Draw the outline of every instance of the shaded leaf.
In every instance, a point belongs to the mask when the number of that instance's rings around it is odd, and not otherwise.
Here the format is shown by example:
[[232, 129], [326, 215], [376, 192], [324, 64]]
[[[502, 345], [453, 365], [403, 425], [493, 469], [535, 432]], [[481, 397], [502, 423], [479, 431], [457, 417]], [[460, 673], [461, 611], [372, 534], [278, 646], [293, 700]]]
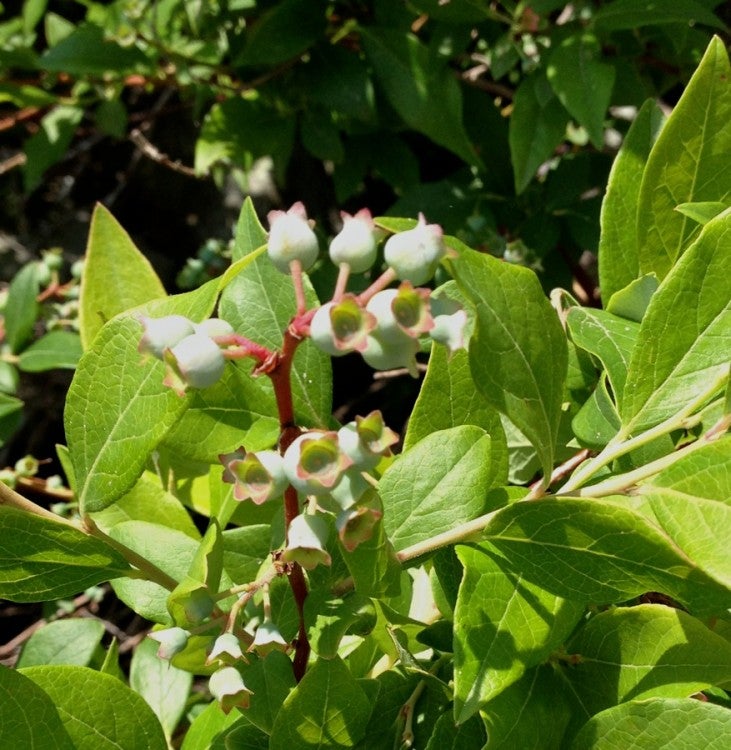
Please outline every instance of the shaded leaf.
[[16, 664], [17, 668], [39, 665], [61, 664], [83, 666], [89, 666], [99, 646], [105, 631], [104, 624], [96, 619], [75, 617], [48, 622], [34, 632], [25, 644]]
[[79, 335], [71, 331], [53, 330], [34, 342], [20, 354], [18, 361], [18, 369], [27, 372], [40, 372], [53, 369], [74, 369], [82, 354], [82, 350]]
[[731, 191], [731, 89], [728, 85], [731, 70], [723, 42], [718, 38], [714, 38], [657, 140], [650, 154], [641, 184], [638, 207], [638, 243], [641, 273], [655, 272], [662, 280], [698, 233], [698, 225], [686, 216], [674, 210], [677, 205], [690, 202], [721, 201], [728, 203]]

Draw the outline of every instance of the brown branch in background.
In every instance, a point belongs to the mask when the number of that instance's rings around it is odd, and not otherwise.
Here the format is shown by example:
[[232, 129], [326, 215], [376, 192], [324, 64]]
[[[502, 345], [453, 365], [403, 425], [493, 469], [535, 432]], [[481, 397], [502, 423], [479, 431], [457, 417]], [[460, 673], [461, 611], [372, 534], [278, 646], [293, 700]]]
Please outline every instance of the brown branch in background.
[[30, 120], [34, 120], [38, 118], [45, 112], [47, 108], [29, 107], [17, 111], [1, 119], [0, 120], [0, 131], [7, 130], [22, 122]]
[[26, 154], [22, 152], [19, 152], [0, 163], [0, 175], [4, 174], [17, 167], [23, 166], [27, 160]]
[[160, 151], [147, 139], [139, 128], [135, 128], [130, 132], [129, 137], [136, 147], [147, 157], [153, 161], [174, 171], [181, 174], [198, 179], [201, 176], [196, 173], [194, 169], [183, 164], [178, 160], [174, 161]]
[[514, 96], [514, 92], [511, 88], [482, 76], [489, 71], [489, 66], [485, 63], [481, 63], [463, 71], [456, 71], [457, 78], [469, 85], [496, 96], [512, 101]]
[[[590, 457], [591, 453], [590, 449], [582, 449], [563, 463], [556, 467], [552, 473], [549, 481], [548, 486], [552, 485], [570, 474], [581, 464]], [[537, 491], [544, 481], [541, 479], [530, 486], [531, 492]]]

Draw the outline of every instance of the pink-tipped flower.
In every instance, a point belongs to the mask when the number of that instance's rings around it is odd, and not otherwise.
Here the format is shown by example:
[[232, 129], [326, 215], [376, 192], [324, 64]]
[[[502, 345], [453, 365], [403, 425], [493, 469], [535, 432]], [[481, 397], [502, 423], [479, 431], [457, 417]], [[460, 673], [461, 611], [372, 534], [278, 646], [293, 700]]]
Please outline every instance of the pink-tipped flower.
[[155, 631], [148, 633], [148, 637], [158, 642], [159, 646], [157, 656], [162, 659], [169, 660], [174, 656], [184, 650], [188, 642], [190, 635], [188, 631], [181, 627], [173, 627]]
[[345, 425], [338, 431], [338, 438], [341, 449], [353, 462], [356, 467], [366, 470], [375, 467], [383, 456], [390, 454], [390, 447], [398, 442], [398, 435], [385, 425], [381, 412], [376, 410], [365, 417], [357, 416], [356, 420]]
[[384, 255], [387, 265], [394, 270], [399, 279], [406, 280], [417, 286], [427, 282], [432, 278], [440, 261], [446, 255], [446, 250], [443, 240], [443, 232], [441, 226], [434, 224], [427, 224], [425, 217], [420, 212], [418, 224], [413, 229], [392, 235], [387, 241], [384, 248]]
[[149, 355], [162, 360], [165, 350], [173, 347], [181, 341], [195, 332], [194, 324], [188, 319], [181, 315], [172, 315], [159, 318], [151, 318], [140, 315], [139, 320], [144, 329], [143, 334], [139, 343], [138, 350], [141, 354]]
[[329, 248], [329, 255], [332, 262], [337, 265], [347, 264], [353, 273], [360, 273], [370, 269], [376, 259], [377, 251], [377, 231], [369, 209], [362, 209], [352, 216], [345, 212], [341, 212], [343, 226], [341, 230], [333, 239]]
[[338, 302], [329, 302], [320, 307], [315, 313], [310, 324], [310, 336], [313, 342], [318, 348], [331, 356], [341, 356], [353, 351], [361, 351], [366, 347], [368, 334], [372, 331], [376, 324], [376, 318], [360, 306], [353, 295], [346, 295]]
[[163, 359], [167, 366], [167, 372], [163, 383], [172, 388], [181, 396], [189, 387], [198, 388], [205, 388], [214, 385], [222, 377], [225, 367], [225, 359], [219, 347], [209, 336], [199, 333], [195, 333], [184, 338], [171, 349], [165, 349]]
[[352, 461], [340, 451], [337, 433], [333, 431], [329, 432], [312, 431], [299, 435], [287, 449], [284, 455], [284, 471], [291, 484], [301, 493], [307, 495], [327, 494], [339, 481], [344, 471], [352, 465]]
[[276, 625], [270, 620], [264, 620], [257, 628], [254, 639], [249, 651], [255, 650], [263, 658], [272, 651], [277, 650], [284, 652], [288, 649], [289, 644], [284, 639]]
[[418, 340], [402, 333], [401, 341], [385, 342], [378, 337], [376, 330], [375, 335], [369, 335], [367, 347], [362, 353], [363, 359], [372, 367], [377, 370], [388, 370], [402, 368], [406, 368], [413, 377], [418, 377], [418, 371], [416, 355], [420, 348]]
[[303, 271], [307, 270], [316, 262], [319, 252], [319, 247], [317, 238], [308, 221], [305, 207], [301, 202], [297, 202], [287, 211], [270, 211], [268, 217], [270, 228], [267, 251], [270, 259], [277, 269], [286, 274], [290, 274], [290, 263], [297, 259], [300, 263]]
[[382, 516], [381, 503], [377, 493], [371, 487], [361, 498], [356, 505], [341, 511], [336, 518], [336, 526], [340, 540], [347, 551], [351, 552], [361, 543], [371, 538], [375, 526]]
[[239, 639], [232, 633], [224, 633], [216, 638], [211, 651], [208, 656], [205, 663], [207, 666], [216, 663], [220, 665], [230, 665], [239, 660], [244, 660], [244, 658]]
[[209, 679], [209, 689], [214, 698], [218, 701], [223, 713], [228, 714], [235, 706], [244, 709], [249, 707], [252, 691], [247, 688], [240, 672], [234, 666], [226, 666], [213, 673]]
[[402, 340], [403, 334], [415, 338], [429, 331], [434, 325], [430, 312], [429, 297], [430, 293], [429, 289], [414, 288], [410, 282], [405, 281], [396, 289], [387, 289], [377, 293], [368, 302], [366, 308], [368, 312], [372, 313], [377, 321], [375, 335], [382, 341], [386, 343], [396, 343]]
[[234, 484], [234, 498], [240, 501], [251, 499], [255, 504], [260, 505], [267, 501], [280, 497], [286, 488], [288, 480], [284, 470], [282, 457], [274, 450], [265, 450], [251, 453], [246, 452], [243, 448], [230, 454], [223, 454], [219, 456], [225, 468], [223, 478], [225, 482]]
[[286, 562], [297, 563], [307, 570], [311, 570], [321, 563], [330, 567], [332, 560], [325, 547], [329, 533], [328, 526], [325, 520], [318, 516], [307, 514], [300, 514], [292, 520], [289, 526], [287, 544], [282, 554], [282, 559]]

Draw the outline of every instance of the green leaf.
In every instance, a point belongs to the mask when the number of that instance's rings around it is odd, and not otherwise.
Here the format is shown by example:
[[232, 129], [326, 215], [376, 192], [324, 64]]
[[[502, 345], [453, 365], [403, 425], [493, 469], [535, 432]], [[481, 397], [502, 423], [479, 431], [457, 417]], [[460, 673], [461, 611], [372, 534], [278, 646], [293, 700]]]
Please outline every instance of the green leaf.
[[[296, 311], [296, 305], [291, 278], [279, 272], [271, 263], [268, 256], [260, 256], [240, 273], [221, 294], [220, 313], [238, 332], [273, 350], [281, 349], [283, 333]], [[330, 358], [315, 347], [309, 339], [299, 345], [293, 362], [292, 383], [295, 412], [301, 424], [309, 426], [324, 426], [330, 423], [332, 383]], [[319, 303], [310, 284], [306, 281], [306, 297], [310, 308]]]
[[[92, 346], [81, 359], [68, 393], [65, 412], [65, 428], [76, 480], [80, 505], [83, 512], [99, 511], [116, 501], [135, 484], [152, 452], [187, 407], [190, 397], [181, 398], [163, 385], [164, 365], [158, 361], [142, 363], [137, 347], [142, 331], [140, 323], [131, 313], [115, 319], [103, 328]], [[196, 321], [208, 317], [216, 301], [218, 282], [214, 280], [192, 292], [153, 301], [135, 311], [153, 316], [181, 313]]]
[[642, 701], [633, 701], [609, 708], [592, 717], [575, 737], [571, 750], [654, 750], [659, 747], [665, 750], [724, 750], [731, 734], [731, 714], [727, 707], [689, 698], [665, 698]]
[[[450, 357], [445, 347], [434, 343], [432, 347], [427, 372], [408, 422], [408, 427], [402, 450], [407, 451], [431, 433], [462, 425], [473, 425], [484, 429], [493, 439], [491, 459], [494, 465], [497, 484], [505, 484], [507, 477], [507, 446], [499, 414], [475, 386], [470, 370], [468, 355], [464, 350], [455, 351]], [[449, 403], [449, 409], [443, 409], [445, 403]]]
[[[358, 594], [351, 594], [343, 598], [333, 596], [328, 590], [311, 590], [305, 602], [305, 620], [308, 631], [308, 638], [314, 653], [323, 658], [329, 659], [337, 656], [341, 640], [353, 623], [359, 621], [368, 608], [373, 609], [370, 600]], [[375, 622], [375, 613], [372, 620]]]
[[5, 341], [12, 353], [18, 353], [32, 336], [36, 320], [39, 314], [39, 306], [36, 299], [39, 292], [39, 263], [29, 263], [19, 270], [12, 280], [8, 289], [8, 295], [4, 310]]
[[81, 25], [71, 34], [65, 37], [41, 56], [41, 64], [43, 69], [53, 72], [65, 73], [77, 77], [110, 75], [108, 73], [122, 73], [148, 67], [149, 63], [146, 56], [136, 46], [123, 46], [111, 40], [106, 40], [102, 29], [92, 24]]
[[259, 66], [263, 65], [270, 66], [298, 57], [317, 41], [323, 34], [327, 24], [326, 5], [320, 0], [303, 4], [298, 0], [283, 0], [260, 14], [251, 28], [247, 25], [246, 44], [242, 52], [234, 61], [234, 65]]
[[721, 29], [725, 27], [721, 20], [710, 10], [695, 0], [664, 0], [660, 3], [655, 0], [617, 0], [597, 10], [593, 19], [596, 29], [605, 32], [637, 28], [648, 25], [673, 24], [691, 25], [698, 23]]
[[662, 592], [698, 611], [715, 612], [731, 603], [731, 594], [696, 568], [656, 526], [641, 515], [610, 500], [592, 500], [564, 498], [546, 498], [538, 502], [518, 502], [500, 510], [486, 528], [487, 551], [496, 553], [505, 569], [523, 573], [524, 578], [559, 596], [586, 602], [605, 603], [625, 601], [648, 591]]
[[[133, 550], [177, 581], [182, 581], [187, 574], [191, 561], [199, 547], [198, 542], [187, 535], [162, 526], [144, 521], [128, 521], [114, 526], [109, 532], [109, 536]], [[166, 625], [171, 623], [171, 618], [167, 608], [167, 600], [170, 592], [156, 583], [141, 579], [125, 578], [111, 581], [112, 587], [119, 598], [137, 613], [149, 620]]]
[[719, 201], [728, 203], [731, 196], [731, 158], [731, 90], [728, 85], [731, 69], [723, 42], [718, 38], [714, 38], [657, 140], [650, 154], [641, 184], [638, 208], [638, 247], [641, 273], [654, 272], [662, 280], [698, 233], [698, 224], [674, 210], [677, 205], [690, 202]]
[[526, 672], [522, 679], [512, 685], [487, 704], [482, 713], [489, 738], [488, 750], [564, 750], [564, 731], [572, 714], [573, 707], [565, 694], [565, 690], [551, 666], [540, 666]]
[[707, 574], [731, 589], [731, 563], [728, 552], [731, 539], [731, 439], [725, 438], [693, 452], [640, 487], [637, 491], [649, 504], [658, 522], [681, 551]]
[[255, 379], [242, 368], [251, 368], [250, 363], [239, 366], [228, 366], [219, 382], [212, 386], [192, 393], [186, 411], [164, 438], [163, 444], [179, 455], [198, 461], [216, 463], [220, 454], [233, 451], [243, 444], [251, 451], [269, 448], [275, 444], [279, 434], [276, 403], [270, 381], [266, 378]]
[[521, 82], [514, 95], [513, 109], [509, 125], [509, 141], [516, 192], [521, 193], [531, 181], [542, 164], [552, 157], [556, 148], [564, 138], [569, 119], [569, 115], [552, 90], [545, 76], [541, 72], [527, 77]]
[[659, 285], [657, 278], [654, 274], [648, 274], [633, 280], [623, 288], [613, 293], [606, 304], [606, 311], [614, 315], [639, 323], [643, 318], [651, 300]]
[[415, 36], [407, 31], [370, 26], [360, 28], [362, 42], [367, 58], [372, 65], [377, 79], [383, 88], [389, 102], [409, 127], [424, 134], [438, 144], [450, 150], [470, 165], [481, 166], [481, 161], [476, 154], [464, 128], [461, 91], [452, 71], [441, 57], [431, 56], [428, 48]]
[[484, 511], [485, 495], [495, 485], [491, 454], [492, 438], [479, 428], [468, 424], [433, 433], [398, 458], [386, 470], [379, 483], [379, 492], [383, 500], [385, 511], [383, 521], [389, 537], [397, 550], [413, 545], [457, 524], [474, 519]]
[[4, 394], [0, 392], [0, 447], [9, 439], [13, 436], [20, 424], [21, 418], [21, 411], [24, 405], [21, 400]]
[[728, 207], [727, 203], [716, 201], [684, 203], [677, 205], [675, 210], [692, 219], [700, 224], [705, 224], [716, 216], [724, 211]]
[[600, 450], [604, 448], [617, 433], [621, 426], [620, 420], [614, 404], [607, 388], [607, 380], [604, 373], [590, 397], [582, 406], [572, 420], [572, 429], [577, 439], [583, 446]]
[[73, 666], [39, 666], [26, 669], [22, 672], [50, 696], [58, 710], [62, 721], [77, 750], [118, 750], [122, 748], [145, 748], [149, 750], [166, 750], [167, 744], [160, 724], [152, 711], [141, 697], [116, 678], [85, 667]]
[[246, 685], [253, 693], [250, 700], [250, 704], [245, 713], [246, 719], [267, 734], [271, 734], [277, 715], [285, 700], [296, 684], [291, 661], [286, 655], [279, 651], [273, 651], [263, 659], [258, 659], [252, 664], [244, 668], [243, 674]]
[[599, 358], [606, 370], [618, 409], [621, 408], [628, 365], [638, 334], [640, 325], [632, 321], [620, 318], [603, 310], [592, 310], [580, 307], [573, 307], [569, 310], [567, 321], [572, 339], [578, 346]]
[[171, 665], [168, 661], [162, 659], [157, 656], [158, 644], [148, 637], [138, 645], [133, 654], [130, 666], [130, 687], [143, 697], [157, 717], [167, 738], [171, 737], [184, 712], [192, 683], [192, 675]]
[[609, 104], [614, 83], [615, 73], [614, 67], [601, 61], [601, 45], [593, 34], [585, 33], [581, 35], [572, 35], [562, 41], [551, 53], [546, 68], [548, 80], [565, 108], [588, 132], [590, 140], [596, 148], [603, 148], [604, 119]]
[[89, 666], [97, 651], [105, 631], [104, 624], [96, 619], [76, 617], [49, 622], [34, 632], [24, 646], [17, 663], [15, 667], [20, 668], [38, 665], [62, 664], [84, 666]]
[[195, 171], [200, 174], [207, 174], [213, 165], [219, 162], [234, 164], [248, 170], [259, 157], [270, 156], [274, 162], [275, 171], [282, 177], [293, 147], [295, 132], [295, 118], [282, 115], [279, 111], [259, 101], [239, 98], [229, 98], [221, 103], [216, 103], [206, 115], [195, 149]]
[[269, 750], [269, 738], [263, 732], [253, 725], [248, 723], [244, 720], [240, 720], [225, 736], [224, 744], [225, 750]]
[[548, 301], [534, 272], [526, 268], [505, 263], [492, 257], [465, 250], [452, 264], [456, 281], [476, 308], [476, 325], [469, 352], [473, 380], [490, 403], [513, 422], [536, 448], [545, 476], [551, 475], [555, 455], [568, 360], [566, 339], [557, 315]]
[[605, 307], [612, 296], [639, 276], [638, 207], [641, 180], [651, 149], [664, 122], [664, 115], [654, 100], [648, 100], [643, 104], [628, 131], [612, 166], [602, 206], [600, 223], [601, 229], [598, 254], [600, 288]]
[[29, 192], [33, 190], [41, 183], [45, 171], [64, 156], [80, 122], [85, 112], [82, 108], [70, 105], [58, 105], [42, 118], [40, 129], [25, 142], [24, 149], [26, 156], [26, 161], [23, 168], [25, 189]]
[[270, 750], [307, 750], [311, 748], [327, 748], [331, 750], [354, 747], [364, 736], [372, 708], [366, 695], [340, 658], [326, 660], [320, 658], [310, 667], [302, 680], [285, 701], [275, 719], [270, 740]]
[[603, 612], [590, 619], [566, 645], [567, 652], [575, 657], [576, 663], [565, 673], [574, 693], [589, 716], [624, 701], [655, 697], [681, 698], [731, 679], [731, 644], [685, 612], [660, 605], [644, 604], [633, 607], [621, 607]]
[[228, 529], [223, 532], [224, 562], [224, 568], [235, 581], [240, 582], [253, 581], [271, 549], [271, 526], [263, 524], [257, 524], [249, 526]]
[[218, 523], [214, 517], [210, 523], [201, 541], [188, 571], [189, 576], [202, 583], [212, 592], [217, 592], [220, 583], [223, 570], [223, 542], [222, 533]]
[[70, 596], [102, 581], [127, 574], [131, 568], [120, 555], [102, 541], [88, 536], [71, 526], [0, 504], [0, 516], [3, 533], [0, 537], [0, 597], [19, 602], [37, 602]]
[[84, 349], [88, 349], [103, 325], [117, 314], [154, 299], [166, 297], [165, 289], [148, 260], [136, 247], [127, 233], [102, 204], [97, 204], [92, 215], [86, 252], [86, 260], [81, 284], [79, 316], [81, 339]]
[[585, 610], [582, 604], [562, 599], [523, 579], [521, 575], [504, 571], [483, 549], [458, 546], [457, 553], [465, 569], [454, 615], [454, 639], [455, 693], [454, 716], [458, 724], [466, 721], [490, 700], [521, 678], [527, 669], [542, 663], [571, 632]]
[[625, 386], [626, 397], [620, 411], [625, 434], [633, 434], [653, 426], [681, 411], [687, 403], [708, 390], [718, 379], [728, 375], [728, 354], [731, 349], [731, 276], [728, 272], [728, 244], [731, 233], [731, 208], [706, 225], [695, 243], [680, 259], [653, 296], [641, 325], [636, 347], [631, 358]]
[[426, 746], [426, 750], [463, 750], [467, 748], [484, 748], [487, 737], [484, 725], [478, 717], [473, 717], [465, 722], [457, 725], [449, 713], [445, 712], [437, 720], [433, 733]]
[[0, 665], [0, 723], [2, 739], [6, 745], [19, 748], [47, 748], [55, 750], [76, 750], [76, 746], [71, 740], [61, 720], [54, 701], [45, 691], [21, 673]]
[[132, 520], [142, 520], [162, 525], [180, 531], [197, 540], [200, 535], [189, 514], [178, 498], [163, 489], [159, 478], [144, 474], [125, 495], [112, 505], [103, 510], [90, 514], [97, 526], [103, 531], [107, 532], [117, 524]]
[[136, 347], [142, 332], [140, 323], [132, 317], [120, 317], [110, 322], [97, 336], [93, 346], [82, 357], [68, 393], [65, 412], [65, 425], [68, 444], [78, 486], [78, 498], [82, 512], [92, 512], [104, 509], [130, 490], [142, 472], [150, 454], [188, 406], [188, 397], [180, 397], [163, 385], [164, 369], [162, 362], [152, 361], [142, 364]]
[[18, 361], [19, 369], [26, 372], [40, 372], [55, 369], [74, 369], [80, 359], [82, 351], [79, 335], [71, 331], [53, 330], [34, 342], [20, 354]]
[[208, 750], [225, 750], [224, 738], [229, 727], [236, 722], [241, 721], [241, 713], [234, 711], [224, 715], [217, 701], [213, 701], [200, 712], [193, 720], [184, 738], [181, 750], [200, 750], [204, 748]]

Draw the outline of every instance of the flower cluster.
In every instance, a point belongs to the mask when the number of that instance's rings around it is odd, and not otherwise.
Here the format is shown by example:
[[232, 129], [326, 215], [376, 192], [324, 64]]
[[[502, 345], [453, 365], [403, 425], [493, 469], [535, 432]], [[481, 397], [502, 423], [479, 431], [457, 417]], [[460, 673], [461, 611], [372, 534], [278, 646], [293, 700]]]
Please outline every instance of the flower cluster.
[[[426, 334], [453, 350], [464, 347], [463, 332], [467, 318], [465, 313], [436, 315], [431, 310], [429, 289], [414, 288], [431, 280], [440, 261], [447, 254], [441, 227], [428, 224], [422, 213], [415, 228], [391, 235], [384, 244], [384, 257], [388, 270], [374, 285], [372, 293], [366, 292], [358, 296], [345, 293], [348, 274], [368, 271], [375, 263], [380, 232], [367, 208], [352, 216], [343, 212], [343, 228], [329, 244], [329, 258], [341, 269], [333, 299], [315, 310], [307, 332], [317, 347], [331, 356], [340, 356], [357, 350], [374, 369], [383, 370], [404, 367], [413, 375], [417, 374], [416, 354], [419, 350], [419, 337]], [[301, 202], [286, 211], [270, 212], [269, 258], [281, 271], [289, 273], [295, 260], [304, 271], [313, 265], [317, 257], [317, 241]], [[381, 281], [389, 282], [395, 279], [402, 281], [397, 289], [378, 289]]]
[[344, 547], [351, 550], [371, 535], [373, 526], [381, 515], [379, 499], [364, 473], [373, 469], [398, 439], [397, 435], [385, 425], [379, 411], [359, 418], [335, 431], [307, 431], [297, 437], [282, 455], [270, 450], [249, 452], [244, 448], [219, 456], [224, 468], [224, 481], [234, 485], [233, 494], [237, 500], [249, 499], [258, 504], [280, 498], [289, 484], [301, 494], [315, 499], [308, 512], [298, 515], [289, 526], [287, 545], [281, 557], [287, 562], [296, 562], [306, 569], [312, 569], [318, 564], [330, 564], [331, 560], [326, 548], [329, 526], [322, 513], [326, 512], [335, 516], [335, 524]]
[[162, 360], [166, 366], [165, 384], [181, 395], [190, 387], [197, 388], [205, 388], [217, 383], [223, 374], [225, 365], [225, 357], [216, 339], [233, 333], [233, 329], [226, 321], [216, 318], [206, 320], [197, 325], [182, 315], [170, 315], [157, 319], [141, 316], [140, 321], [145, 328], [137, 349], [141, 353]]

